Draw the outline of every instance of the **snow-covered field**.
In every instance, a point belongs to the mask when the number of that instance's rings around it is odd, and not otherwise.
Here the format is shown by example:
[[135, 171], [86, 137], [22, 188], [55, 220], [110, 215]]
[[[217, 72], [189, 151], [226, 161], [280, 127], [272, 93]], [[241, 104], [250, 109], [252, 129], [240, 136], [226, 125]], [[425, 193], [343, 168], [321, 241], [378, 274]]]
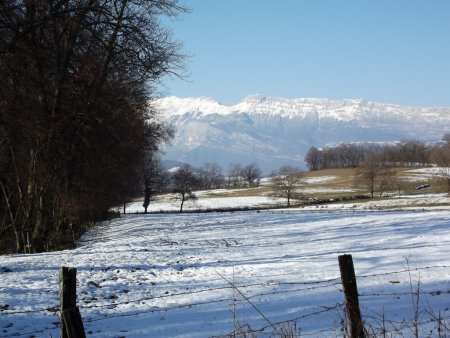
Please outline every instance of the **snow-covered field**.
[[304, 206], [303, 210], [313, 211], [316, 210], [329, 210], [327, 211], [336, 210], [384, 210], [388, 209], [397, 210], [414, 210], [418, 211], [433, 210], [445, 210], [450, 212], [450, 197], [446, 194], [418, 194], [414, 195], [393, 195], [389, 198], [378, 200], [368, 200], [361, 202], [333, 203], [321, 205]]
[[[286, 204], [286, 200], [279, 198], [273, 198], [266, 196], [243, 196], [220, 198], [221, 197], [212, 198], [203, 196], [208, 192], [196, 192], [198, 199], [195, 201], [187, 201], [182, 210], [206, 210], [226, 208], [258, 207], [272, 207]], [[160, 197], [159, 196], [157, 201], [149, 204], [148, 212], [173, 211], [179, 211], [181, 202], [175, 198], [174, 200], [172, 195], [168, 194]], [[128, 205], [126, 209], [126, 213], [141, 213], [145, 211], [142, 205], [142, 201], [137, 201]]]
[[[146, 215], [126, 215], [119, 219], [103, 223], [84, 235], [76, 249], [36, 255], [1, 255], [0, 276], [0, 337], [58, 337], [59, 316], [56, 308], [59, 302], [57, 277], [59, 266], [78, 267], [78, 302], [88, 337], [205, 337], [226, 335], [239, 325], [249, 324], [245, 328], [260, 329], [258, 337], [274, 331], [269, 321], [280, 331], [280, 326], [297, 328], [304, 337], [340, 337], [343, 296], [339, 277], [338, 254], [351, 253], [354, 259], [362, 311], [367, 327], [376, 330], [383, 326], [395, 336], [413, 336], [414, 303], [417, 298], [413, 293], [419, 292], [419, 322], [420, 336], [437, 336], [437, 325], [433, 318], [442, 317], [449, 328], [450, 305], [450, 211], [444, 210], [416, 211], [338, 211], [328, 210], [317, 212], [299, 209], [222, 213]], [[235, 290], [228, 282], [235, 283]]]
[[440, 174], [440, 173], [443, 169], [439, 167], [431, 167], [433, 168], [428, 168], [410, 169], [401, 177], [405, 180], [415, 181], [418, 182], [426, 182]]
[[[450, 210], [450, 197], [446, 194], [417, 194], [413, 195], [402, 195], [398, 196], [394, 195], [389, 198], [382, 200], [370, 200], [360, 201], [353, 203], [337, 203], [307, 206], [303, 207], [303, 210], [315, 211], [320, 210], [368, 210], [392, 208], [403, 209], [415, 209], [420, 210], [424, 208], [430, 210], [430, 205], [436, 205], [441, 204], [442, 206], [435, 206], [431, 209], [439, 209]], [[188, 210], [192, 211], [199, 210], [210, 210], [231, 208], [256, 207], [265, 208], [286, 206], [286, 199], [282, 198], [276, 198], [265, 196], [248, 196], [228, 197], [224, 198], [207, 196], [212, 192], [204, 191], [197, 194], [199, 198], [194, 202], [188, 200], [182, 210]], [[151, 203], [148, 208], [148, 212], [172, 211], [171, 212], [179, 211], [181, 201], [172, 199], [169, 194], [159, 197], [157, 201]], [[142, 201], [137, 201], [126, 206], [126, 213], [143, 213], [144, 209], [142, 205]], [[353, 190], [351, 189], [336, 189], [332, 191], [348, 192]], [[306, 193], [306, 188], [301, 191]], [[214, 194], [222, 194], [215, 191]], [[328, 190], [324, 188], [323, 192]]]
[[304, 179], [305, 183], [310, 184], [326, 183], [327, 182], [332, 181], [337, 178], [336, 176], [328, 175], [325, 176], [312, 177], [308, 177]]

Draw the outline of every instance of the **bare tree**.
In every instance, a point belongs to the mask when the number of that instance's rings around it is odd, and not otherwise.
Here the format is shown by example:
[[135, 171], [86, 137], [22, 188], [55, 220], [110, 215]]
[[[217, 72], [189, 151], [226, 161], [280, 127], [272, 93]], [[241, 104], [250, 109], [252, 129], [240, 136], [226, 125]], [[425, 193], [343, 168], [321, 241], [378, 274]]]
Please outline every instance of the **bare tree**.
[[377, 186], [384, 189], [391, 176], [395, 174], [390, 167], [386, 166], [380, 158], [377, 153], [371, 153], [367, 158], [363, 166], [360, 167], [357, 172], [357, 183], [365, 184], [368, 188], [372, 198], [374, 197], [375, 191]]
[[229, 165], [228, 174], [227, 181], [228, 179], [228, 187], [231, 188], [239, 188], [241, 187], [242, 179], [241, 172], [242, 174], [242, 169], [241, 165], [236, 163], [233, 163]]
[[262, 175], [262, 171], [261, 170], [256, 163], [254, 163], [246, 166], [242, 168], [241, 173], [243, 179], [247, 182], [249, 187], [254, 187], [259, 185], [259, 182]]
[[442, 141], [447, 142], [447, 143], [450, 142], [450, 133], [446, 133], [442, 138]]
[[144, 162], [143, 171], [143, 193], [144, 197], [143, 206], [146, 214], [149, 205], [151, 201], [153, 201], [156, 195], [161, 192], [160, 190], [161, 184], [160, 182], [163, 170], [161, 164], [160, 158], [151, 152], [146, 155]]
[[202, 176], [202, 180], [204, 183], [205, 188], [208, 190], [210, 189], [219, 182], [222, 175], [223, 170], [222, 168], [218, 163], [214, 162], [208, 162], [203, 165], [203, 167], [199, 170], [201, 170]]
[[385, 192], [390, 189], [393, 190], [400, 190], [401, 185], [400, 184], [399, 180], [397, 179], [396, 172], [393, 168], [389, 167], [385, 167], [385, 169], [383, 173], [377, 178], [377, 184], [379, 195], [379, 197], [382, 197], [384, 192]]
[[304, 160], [308, 167], [309, 171], [319, 170], [320, 160], [320, 152], [317, 148], [313, 146], [314, 147], [310, 147], [306, 155], [305, 156]]
[[195, 173], [189, 165], [184, 165], [177, 170], [173, 175], [172, 180], [174, 187], [173, 191], [176, 195], [176, 199], [181, 201], [180, 209], [180, 213], [182, 213], [185, 202], [189, 201], [196, 201], [197, 197], [194, 191], [199, 185], [199, 180]]
[[431, 157], [432, 162], [437, 165], [434, 176], [437, 180], [442, 182], [446, 186], [448, 194], [450, 195], [450, 138], [448, 133], [443, 139], [445, 142], [443, 145], [436, 147], [432, 150]]
[[170, 187], [171, 179], [172, 178], [170, 172], [166, 169], [163, 168], [160, 174], [159, 185], [160, 183], [159, 189], [161, 193], [166, 193]]
[[427, 165], [429, 156], [429, 150], [425, 143], [421, 141], [415, 140], [404, 140], [397, 143], [396, 148], [395, 154], [397, 161], [401, 165], [405, 167], [410, 166]]
[[301, 184], [305, 184], [304, 176], [300, 169], [288, 165], [286, 165], [281, 167], [277, 173], [270, 178], [270, 183], [272, 190], [272, 196], [276, 197], [285, 198], [287, 199], [287, 207], [290, 207], [292, 199], [298, 199], [303, 198], [303, 195], [298, 192], [297, 190]]

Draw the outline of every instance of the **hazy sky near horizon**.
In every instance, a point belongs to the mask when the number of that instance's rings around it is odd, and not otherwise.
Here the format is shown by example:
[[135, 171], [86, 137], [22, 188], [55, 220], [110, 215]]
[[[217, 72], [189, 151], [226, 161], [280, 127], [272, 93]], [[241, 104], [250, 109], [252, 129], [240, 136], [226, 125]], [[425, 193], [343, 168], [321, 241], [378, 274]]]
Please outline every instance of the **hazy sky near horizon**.
[[185, 52], [192, 56], [186, 61], [188, 80], [166, 79], [163, 95], [175, 95], [180, 97], [201, 96], [213, 97], [225, 105], [236, 104], [248, 95], [257, 93], [266, 96], [291, 98], [310, 97], [320, 97], [333, 99], [362, 98], [378, 102], [415, 106], [450, 106], [450, 0], [226, 0], [185, 0], [192, 11], [168, 23], [177, 39], [184, 43]]

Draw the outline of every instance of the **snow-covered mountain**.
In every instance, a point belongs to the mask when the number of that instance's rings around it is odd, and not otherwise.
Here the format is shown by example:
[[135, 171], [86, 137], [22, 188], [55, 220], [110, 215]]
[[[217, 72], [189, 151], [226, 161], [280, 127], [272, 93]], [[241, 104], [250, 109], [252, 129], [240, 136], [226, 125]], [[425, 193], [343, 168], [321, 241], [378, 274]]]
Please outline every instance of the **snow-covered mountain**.
[[165, 150], [165, 159], [187, 162], [194, 166], [200, 166], [207, 162], [217, 162], [226, 170], [230, 163], [248, 164], [256, 161], [266, 173], [285, 164], [304, 166], [303, 157], [311, 145], [319, 147], [337, 144], [341, 142], [388, 142], [406, 139], [418, 139], [426, 141], [438, 141], [444, 133], [450, 132], [450, 108], [431, 108], [407, 107], [391, 104], [382, 104], [359, 99], [337, 100], [306, 98], [294, 99], [268, 98], [253, 94], [234, 106], [225, 106], [210, 98], [201, 97], [189, 98], [165, 97], [156, 101], [155, 105], [176, 129], [176, 135], [171, 144]]

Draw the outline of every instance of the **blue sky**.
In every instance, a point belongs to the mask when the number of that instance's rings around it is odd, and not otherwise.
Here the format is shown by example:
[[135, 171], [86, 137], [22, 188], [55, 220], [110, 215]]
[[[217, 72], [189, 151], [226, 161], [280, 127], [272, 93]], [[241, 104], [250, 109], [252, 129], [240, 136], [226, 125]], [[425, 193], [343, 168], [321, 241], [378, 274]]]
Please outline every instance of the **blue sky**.
[[186, 0], [193, 11], [169, 22], [175, 37], [184, 43], [185, 51], [192, 56], [187, 61], [188, 80], [166, 79], [163, 94], [183, 97], [196, 96], [212, 97], [225, 104], [235, 104], [248, 95], [258, 93], [262, 95], [288, 98], [311, 97], [323, 97], [333, 99], [362, 98], [379, 102], [418, 106], [450, 106], [450, 0]]

